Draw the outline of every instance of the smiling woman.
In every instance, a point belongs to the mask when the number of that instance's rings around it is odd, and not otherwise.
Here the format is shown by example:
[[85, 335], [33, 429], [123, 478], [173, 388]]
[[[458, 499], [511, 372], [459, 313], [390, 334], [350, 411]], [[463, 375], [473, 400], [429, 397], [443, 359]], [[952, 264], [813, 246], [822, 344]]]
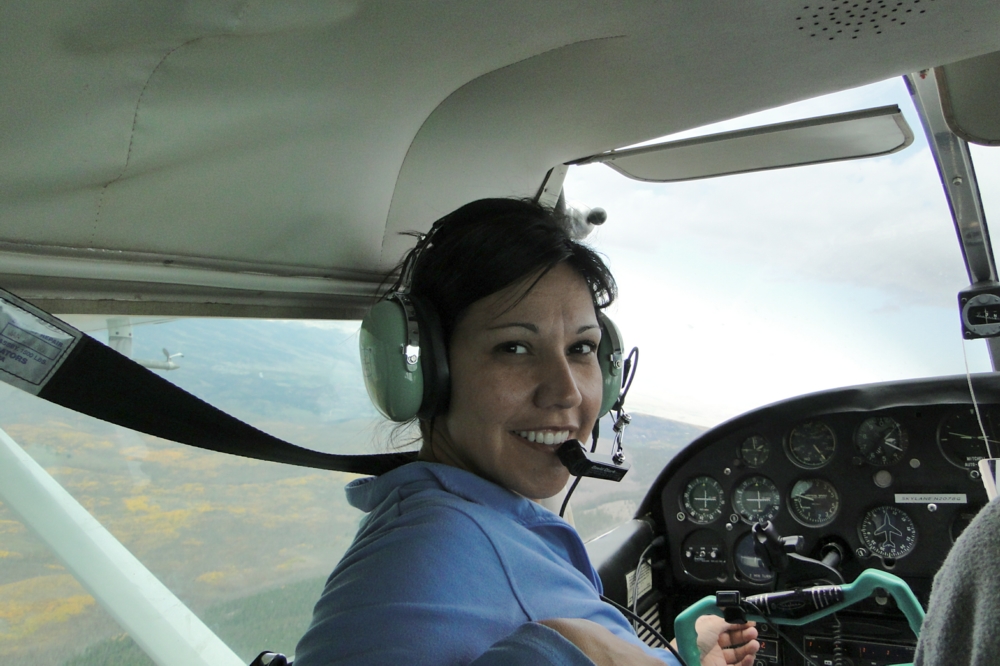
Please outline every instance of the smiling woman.
[[[417, 413], [424, 443], [418, 460], [377, 477], [359, 479], [347, 485], [348, 502], [366, 513], [354, 542], [328, 580], [310, 626], [296, 649], [297, 666], [337, 663], [486, 664], [646, 664], [676, 663], [670, 653], [645, 646], [621, 613], [601, 599], [602, 584], [575, 529], [533, 500], [552, 497], [566, 485], [569, 475], [555, 451], [568, 438], [588, 439], [600, 414], [609, 408], [598, 350], [607, 321], [599, 311], [615, 299], [615, 282], [597, 253], [568, 237], [561, 214], [529, 201], [494, 199], [474, 202], [439, 220], [402, 262], [399, 280], [373, 316], [415, 320], [400, 354], [400, 339], [376, 342], [383, 329], [366, 321], [361, 335], [366, 381], [376, 405], [399, 421]], [[717, 620], [700, 626], [705, 664], [751, 663], [758, 646], [755, 629]], [[405, 381], [415, 383], [418, 372], [422, 382], [419, 406], [405, 411], [388, 406], [384, 391], [388, 372], [407, 373]]]

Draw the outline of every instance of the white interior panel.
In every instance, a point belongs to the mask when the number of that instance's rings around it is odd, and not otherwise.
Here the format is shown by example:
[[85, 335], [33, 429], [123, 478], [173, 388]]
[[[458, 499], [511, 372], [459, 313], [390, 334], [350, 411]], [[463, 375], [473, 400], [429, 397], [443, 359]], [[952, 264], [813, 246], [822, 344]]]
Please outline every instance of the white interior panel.
[[[359, 290], [369, 294], [408, 243], [397, 232], [421, 228], [458, 205], [481, 196], [534, 195], [548, 169], [557, 164], [731, 117], [1000, 49], [1000, 6], [992, 0], [935, 0], [905, 21], [829, 39], [800, 2], [739, 3], [717, 0], [696, 3], [552, 1], [288, 2], [88, 0], [82, 3], [9, 3], [0, 8], [1, 91], [5, 102], [0, 118], [0, 237], [5, 255], [47, 256], [45, 275], [25, 274], [0, 255], [0, 274], [15, 276], [23, 297], [47, 298], [82, 259], [109, 265], [96, 292], [67, 285], [68, 311], [97, 311], [98, 300], [135, 313], [177, 307], [188, 311], [203, 297], [207, 315], [223, 307], [261, 314], [212, 278], [195, 297], [180, 267], [226, 272], [252, 302], [253, 274], [331, 281], [314, 292], [328, 307], [354, 308]], [[293, 284], [266, 290], [269, 298], [292, 313], [303, 292]], [[123, 278], [112, 264], [158, 265], [166, 270]]]

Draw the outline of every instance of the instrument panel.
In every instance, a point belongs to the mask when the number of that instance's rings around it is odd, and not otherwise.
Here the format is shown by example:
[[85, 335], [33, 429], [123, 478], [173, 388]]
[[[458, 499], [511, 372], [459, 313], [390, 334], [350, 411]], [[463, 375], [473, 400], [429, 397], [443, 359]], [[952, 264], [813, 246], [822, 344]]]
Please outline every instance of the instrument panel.
[[754, 523], [771, 520], [782, 536], [802, 536], [802, 554], [818, 559], [835, 549], [842, 560], [837, 567], [849, 582], [866, 568], [880, 568], [905, 578], [926, 601], [931, 580], [958, 535], [987, 500], [975, 463], [989, 453], [1000, 456], [1000, 381], [991, 375], [975, 377], [980, 404], [972, 405], [965, 377], [874, 385], [813, 394], [759, 409], [717, 427], [695, 440], [665, 468], [646, 501], [668, 536], [673, 584], [701, 591], [737, 588], [753, 593], [775, 588], [775, 577], [756, 556], [750, 531]]
[[[926, 608], [933, 578], [958, 537], [988, 500], [976, 464], [982, 456], [1000, 457], [1000, 372], [866, 385], [805, 395], [753, 410], [705, 432], [667, 462], [636, 512], [635, 519], [586, 545], [609, 596], [633, 607], [669, 640], [674, 618], [691, 604], [722, 590], [738, 590], [747, 595], [825, 583], [852, 582], [867, 568], [883, 569], [903, 578]], [[807, 663], [834, 663], [838, 650], [851, 664], [881, 666], [912, 661], [916, 642], [911, 628], [891, 597], [877, 592], [870, 598], [818, 621], [800, 626], [785, 626], [781, 632], [767, 623], [757, 624], [762, 646], [753, 666], [803, 666]], [[757, 521], [770, 519], [779, 535], [801, 541], [800, 555], [784, 572], [775, 574], [759, 557], [752, 528]], [[639, 570], [635, 563], [648, 552], [650, 587], [635, 600], [630, 587]], [[978, 402], [971, 400], [970, 381]]]

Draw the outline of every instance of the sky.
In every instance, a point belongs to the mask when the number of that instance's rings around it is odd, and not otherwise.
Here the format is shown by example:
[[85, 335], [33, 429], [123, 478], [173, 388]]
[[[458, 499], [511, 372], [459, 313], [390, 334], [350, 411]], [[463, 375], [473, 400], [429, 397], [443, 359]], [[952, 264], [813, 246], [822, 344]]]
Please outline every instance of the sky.
[[[609, 311], [630, 346], [640, 347], [640, 365], [629, 399], [628, 409], [707, 426], [713, 425], [758, 406], [813, 391], [872, 382], [965, 373], [963, 346], [972, 373], [991, 369], [984, 342], [961, 341], [956, 294], [969, 283], [944, 193], [919, 121], [901, 78], [807, 101], [668, 137], [672, 139], [892, 104], [900, 106], [916, 138], [911, 146], [890, 156], [671, 184], [653, 184], [629, 180], [602, 164], [571, 168], [564, 187], [570, 204], [605, 208], [609, 220], [586, 240], [606, 257], [620, 285], [620, 298]], [[988, 219], [1000, 219], [1000, 150], [974, 147], [973, 153]]]

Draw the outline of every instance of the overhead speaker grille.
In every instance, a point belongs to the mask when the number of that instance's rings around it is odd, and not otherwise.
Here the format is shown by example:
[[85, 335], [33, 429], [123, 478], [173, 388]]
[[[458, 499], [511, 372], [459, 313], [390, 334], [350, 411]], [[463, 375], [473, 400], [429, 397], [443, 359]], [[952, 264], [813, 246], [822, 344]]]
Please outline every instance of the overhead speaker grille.
[[828, 40], [845, 39], [856, 39], [881, 35], [890, 30], [900, 29], [925, 14], [936, 0], [841, 0], [821, 1], [817, 4], [804, 5], [801, 14], [796, 17], [796, 24], [799, 31], [811, 38]]

